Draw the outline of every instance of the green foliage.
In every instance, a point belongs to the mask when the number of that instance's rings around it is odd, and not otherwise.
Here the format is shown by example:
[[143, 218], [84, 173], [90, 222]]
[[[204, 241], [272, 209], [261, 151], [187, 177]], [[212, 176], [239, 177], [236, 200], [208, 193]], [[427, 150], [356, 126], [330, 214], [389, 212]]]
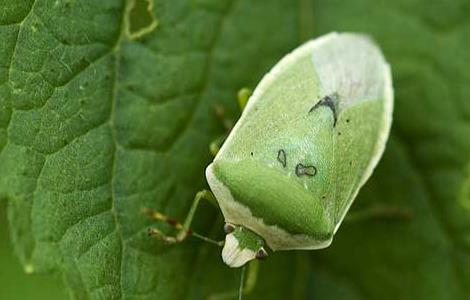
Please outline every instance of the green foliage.
[[373, 35], [382, 47], [392, 67], [395, 91], [395, 109], [392, 136], [382, 162], [356, 202], [355, 210], [380, 202], [412, 208], [412, 221], [377, 220], [361, 224], [343, 224], [331, 249], [312, 255], [314, 274], [311, 280], [311, 294], [313, 298], [330, 299], [466, 299], [470, 293], [470, 211], [469, 207], [470, 127], [470, 88], [468, 84], [470, 77], [470, 24], [467, 20], [470, 13], [470, 3], [466, 1], [342, 1], [322, 0], [317, 2], [316, 23], [320, 34], [332, 30], [364, 31]]
[[1, 284], [0, 295], [0, 299], [4, 300], [25, 299], [38, 299], [61, 300], [67, 297], [67, 293], [61, 285], [61, 279], [56, 276], [51, 276], [47, 274], [34, 275], [26, 274], [21, 267], [17, 260], [14, 256], [11, 245], [8, 241], [8, 236], [6, 214], [6, 202], [0, 202], [0, 241], [2, 241], [0, 249], [0, 280]]
[[[385, 156], [378, 169], [357, 200], [354, 210], [380, 203], [395, 204], [413, 209], [412, 220], [376, 219], [342, 226], [330, 249], [315, 252], [277, 253], [262, 264], [256, 294], [251, 298], [283, 299], [302, 298], [306, 285], [311, 299], [464, 299], [470, 292], [470, 98], [470, 30], [468, 1], [302, 0], [251, 1], [241, 0], [153, 0], [152, 13], [145, 12], [145, 1], [136, 9], [124, 1], [8, 0], [0, 4], [0, 198], [7, 198], [11, 238], [17, 255], [27, 271], [60, 273], [75, 299], [199, 299], [216, 292], [233, 290], [237, 285], [238, 273], [225, 267], [220, 258], [220, 249], [191, 240], [181, 245], [167, 246], [146, 237], [146, 229], [153, 224], [139, 213], [141, 207], [150, 207], [182, 219], [196, 191], [205, 186], [203, 171], [210, 158], [208, 144], [224, 130], [212, 111], [216, 103], [224, 105], [229, 116], [236, 116], [236, 91], [243, 86], [254, 87], [264, 73], [283, 55], [307, 39], [333, 30], [367, 32], [379, 42], [392, 66], [396, 96], [395, 124]], [[216, 210], [204, 205], [198, 213], [196, 229], [220, 238], [222, 224]], [[147, 19], [134, 26], [140, 11]]]

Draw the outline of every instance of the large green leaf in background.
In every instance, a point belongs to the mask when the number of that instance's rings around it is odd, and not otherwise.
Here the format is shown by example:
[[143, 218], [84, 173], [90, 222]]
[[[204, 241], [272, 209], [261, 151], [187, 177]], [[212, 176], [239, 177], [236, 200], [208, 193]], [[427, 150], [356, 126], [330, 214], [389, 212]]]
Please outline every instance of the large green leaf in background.
[[410, 207], [414, 217], [408, 222], [377, 220], [360, 224], [344, 224], [330, 249], [314, 254], [314, 274], [311, 279], [310, 293], [317, 299], [469, 299], [470, 295], [470, 61], [470, 1], [353, 1], [323, 0], [316, 2], [315, 24], [319, 34], [333, 30], [365, 31], [373, 35], [382, 47], [392, 66], [396, 101], [392, 136], [381, 164], [357, 200], [355, 210], [379, 202]]
[[61, 286], [61, 279], [58, 275], [39, 274], [31, 275], [24, 272], [14, 255], [12, 248], [8, 240], [7, 224], [6, 215], [5, 202], [0, 202], [0, 239], [1, 243], [0, 250], [0, 280], [1, 284], [0, 293], [0, 299], [4, 300], [25, 299], [37, 299], [60, 300], [64, 299], [67, 295], [65, 291]]
[[[8, 199], [11, 240], [26, 271], [62, 273], [72, 295], [78, 299], [199, 299], [216, 292], [233, 290], [237, 286], [238, 272], [225, 268], [220, 259], [220, 250], [193, 240], [170, 248], [146, 237], [146, 228], [152, 223], [138, 213], [141, 207], [151, 207], [183, 219], [195, 191], [204, 187], [203, 168], [211, 158], [207, 150], [209, 142], [224, 131], [212, 112], [215, 103], [223, 104], [229, 116], [236, 116], [234, 98], [239, 87], [254, 87], [260, 78], [280, 57], [306, 39], [333, 30], [363, 31], [372, 34], [383, 48], [392, 65], [396, 95], [396, 108], [394, 130], [383, 162], [358, 199], [355, 210], [382, 202], [409, 207], [413, 212], [412, 220], [375, 220], [343, 225], [331, 248], [311, 253], [277, 253], [262, 265], [255, 298], [280, 299], [301, 298], [308, 281], [308, 296], [315, 299], [464, 299], [470, 292], [470, 90], [469, 22], [470, 8], [468, 1], [404, 1], [178, 0], [152, 1], [152, 16], [145, 11], [146, 1], [136, 1], [136, 8], [122, 1], [9, 1], [0, 5], [0, 197]], [[197, 230], [220, 235], [220, 217], [211, 206], [202, 206], [196, 226]]]
[[[151, 207], [183, 219], [196, 191], [204, 186], [204, 167], [210, 159], [208, 144], [224, 131], [222, 124], [215, 119], [214, 103], [225, 104], [228, 115], [234, 115], [236, 90], [246, 85], [254, 86], [264, 72], [287, 51], [299, 44], [307, 29], [309, 19], [301, 19], [299, 4], [292, 5], [290, 0], [261, 2], [254, 4], [249, 1], [154, 1], [152, 13], [158, 25], [154, 30], [138, 37], [144, 24], [131, 4], [123, 1], [12, 1], [2, 3], [1, 28], [2, 51], [1, 119], [0, 188], [2, 196], [8, 198], [11, 235], [16, 251], [27, 272], [59, 271], [63, 273], [67, 285], [76, 299], [196, 299], [217, 291], [224, 292], [236, 289], [239, 273], [222, 265], [219, 249], [193, 241], [170, 248], [147, 237], [146, 230], [152, 222], [140, 214], [141, 207]], [[260, 286], [279, 299], [303, 292], [291, 284], [292, 280], [303, 281], [296, 269], [298, 260], [288, 255], [279, 255], [263, 268], [263, 282]], [[207, 232], [213, 226], [221, 233], [221, 223], [214, 222], [218, 214], [210, 207], [202, 207], [198, 227]], [[150, 26], [154, 24], [144, 9], [142, 13]]]

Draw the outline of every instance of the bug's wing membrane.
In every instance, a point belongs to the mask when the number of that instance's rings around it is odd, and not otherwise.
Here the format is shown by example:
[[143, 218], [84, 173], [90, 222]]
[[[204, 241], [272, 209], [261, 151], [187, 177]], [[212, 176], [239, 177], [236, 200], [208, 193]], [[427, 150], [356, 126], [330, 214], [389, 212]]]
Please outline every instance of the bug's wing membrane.
[[390, 128], [392, 115], [392, 93], [390, 69], [379, 49], [368, 37], [355, 34], [340, 34], [337, 38], [331, 40], [313, 52], [313, 60], [320, 82], [320, 94], [325, 95], [336, 94], [338, 98], [338, 122], [336, 127], [337, 135], [335, 149], [335, 163], [337, 172], [336, 191], [336, 206], [335, 221], [337, 229], [361, 187], [370, 176], [383, 152]]
[[377, 100], [381, 101], [384, 93], [385, 84], [386, 80], [385, 71], [388, 67], [383, 56], [378, 48], [371, 39], [364, 35], [347, 33], [342, 33], [312, 51], [312, 58], [320, 83], [320, 95], [332, 95], [337, 94], [339, 99], [338, 104], [338, 109], [339, 113], [345, 110], [349, 107], [365, 101]]

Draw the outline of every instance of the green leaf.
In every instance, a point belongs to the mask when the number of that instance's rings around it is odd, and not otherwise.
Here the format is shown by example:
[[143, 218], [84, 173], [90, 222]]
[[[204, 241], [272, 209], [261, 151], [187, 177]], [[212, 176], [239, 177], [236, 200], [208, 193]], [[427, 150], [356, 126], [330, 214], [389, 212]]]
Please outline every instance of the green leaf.
[[[285, 53], [299, 44], [310, 30], [309, 18], [302, 17], [300, 5], [289, 0], [252, 2], [239, 0], [117, 1], [11, 1], [3, 2], [0, 17], [0, 71], [0, 195], [8, 199], [11, 237], [17, 254], [27, 272], [60, 272], [73, 296], [78, 299], [199, 299], [218, 292], [233, 292], [238, 286], [239, 272], [228, 268], [221, 262], [220, 249], [191, 240], [181, 245], [167, 246], [148, 237], [145, 231], [154, 223], [139, 213], [142, 207], [150, 207], [183, 220], [196, 191], [205, 187], [204, 168], [211, 158], [208, 147], [212, 140], [225, 132], [214, 112], [215, 103], [223, 105], [228, 116], [236, 117], [236, 91], [244, 86], [254, 87], [264, 73]], [[262, 266], [259, 293], [279, 299], [301, 296], [304, 286], [291, 284], [305, 282], [305, 264], [295, 255], [281, 254]], [[222, 225], [219, 213], [209, 206], [202, 206], [195, 227], [200, 232], [214, 232], [213, 237], [221, 238]]]
[[[466, 1], [304, 0], [235, 0], [85, 1], [7, 0], [0, 4], [0, 192], [0, 198], [7, 198], [11, 240], [25, 270], [29, 272], [55, 272], [62, 274], [71, 294], [78, 299], [203, 299], [214, 293], [232, 291], [237, 287], [239, 272], [225, 267], [220, 258], [220, 249], [191, 240], [177, 246], [166, 246], [146, 236], [146, 229], [154, 224], [139, 213], [142, 207], [151, 207], [183, 220], [195, 192], [205, 186], [204, 167], [211, 160], [208, 144], [225, 131], [212, 110], [215, 104], [222, 104], [228, 116], [236, 117], [236, 91], [245, 86], [253, 88], [265, 72], [283, 55], [306, 39], [331, 31], [362, 31], [370, 34], [379, 42], [392, 66], [396, 96], [395, 120], [391, 139], [382, 162], [371, 180], [360, 194], [353, 209], [358, 210], [382, 203], [411, 208], [413, 215], [411, 220], [380, 219], [343, 224], [330, 248], [316, 252], [277, 253], [262, 264], [254, 299], [301, 299], [308, 279], [308, 298], [317, 299], [463, 299], [470, 293], [470, 98], [469, 5]], [[203, 205], [198, 212], [195, 228], [216, 238], [221, 238], [221, 215], [209, 205]]]
[[32, 276], [24, 273], [24, 272], [13, 253], [11, 245], [8, 240], [8, 235], [6, 213], [6, 203], [2, 200], [0, 203], [0, 241], [1, 245], [0, 250], [0, 282], [2, 282], [2, 287], [0, 290], [0, 299], [4, 300], [27, 299], [38, 299], [61, 300], [66, 299], [67, 294], [62, 287], [61, 280], [58, 276], [52, 276], [45, 274]]
[[392, 68], [395, 91], [395, 109], [392, 133], [384, 158], [370, 181], [361, 192], [353, 208], [358, 210], [380, 204], [409, 207], [413, 215], [411, 220], [378, 219], [356, 224], [343, 224], [330, 249], [312, 254], [313, 274], [310, 283], [309, 296], [314, 299], [467, 299], [470, 292], [470, 88], [468, 84], [470, 77], [470, 22], [470, 6], [468, 1], [386, 1], [362, 0], [358, 1], [320, 0], [316, 2], [315, 16], [317, 35], [334, 30], [360, 31], [370, 33], [383, 48]]

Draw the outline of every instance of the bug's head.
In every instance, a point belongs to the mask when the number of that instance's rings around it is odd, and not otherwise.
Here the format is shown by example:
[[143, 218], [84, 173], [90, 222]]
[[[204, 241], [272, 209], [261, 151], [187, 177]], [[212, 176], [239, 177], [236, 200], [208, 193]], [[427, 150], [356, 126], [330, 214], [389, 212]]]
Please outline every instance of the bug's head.
[[226, 234], [225, 243], [222, 252], [223, 261], [229, 266], [234, 268], [242, 266], [249, 261], [255, 259], [263, 259], [267, 257], [268, 253], [265, 249], [265, 242], [263, 238], [257, 234], [243, 226], [233, 225], [228, 223], [223, 227]]

